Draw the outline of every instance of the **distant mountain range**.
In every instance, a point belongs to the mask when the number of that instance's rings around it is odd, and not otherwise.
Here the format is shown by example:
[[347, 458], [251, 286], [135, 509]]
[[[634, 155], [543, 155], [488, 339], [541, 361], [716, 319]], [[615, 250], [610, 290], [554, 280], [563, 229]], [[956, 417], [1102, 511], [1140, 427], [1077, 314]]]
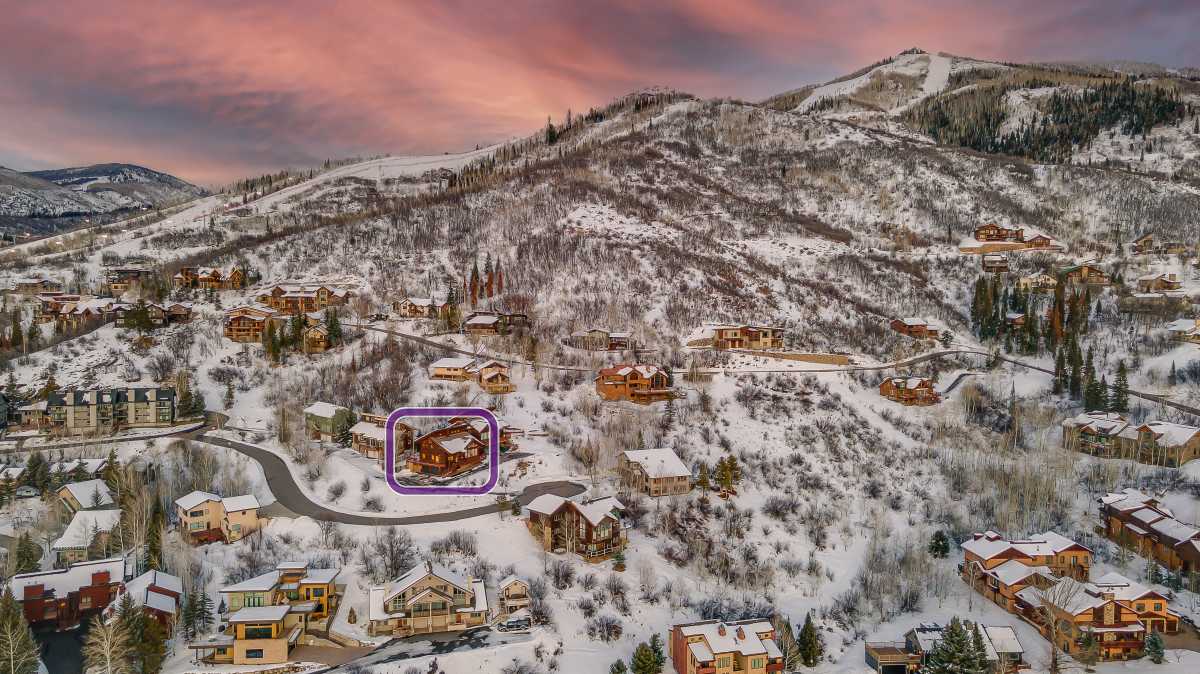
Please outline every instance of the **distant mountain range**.
[[132, 164], [111, 163], [79, 167], [27, 172], [22, 172], [0, 167], [0, 224], [19, 230], [33, 231], [59, 229], [71, 219], [174, 204], [207, 194], [206, 190], [170, 175]]

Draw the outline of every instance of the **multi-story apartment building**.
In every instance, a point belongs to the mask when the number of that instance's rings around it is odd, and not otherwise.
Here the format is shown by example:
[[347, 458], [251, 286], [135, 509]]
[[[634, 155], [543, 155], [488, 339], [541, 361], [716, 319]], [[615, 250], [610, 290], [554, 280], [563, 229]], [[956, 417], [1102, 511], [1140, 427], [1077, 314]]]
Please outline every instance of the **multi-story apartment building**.
[[1169, 569], [1189, 573], [1200, 571], [1200, 528], [1176, 519], [1169, 508], [1158, 499], [1133, 489], [1127, 489], [1121, 492], [1107, 494], [1099, 499], [1099, 514], [1104, 524], [1105, 535], [1112, 540], [1137, 551], [1140, 555], [1154, 560]]
[[368, 632], [373, 635], [389, 634], [397, 636], [458, 631], [485, 624], [488, 617], [487, 591], [483, 580], [463, 577], [443, 566], [427, 561], [415, 566], [403, 575], [386, 585], [374, 586], [369, 589]]
[[133, 428], [167, 427], [174, 424], [176, 395], [174, 388], [127, 388], [66, 391], [53, 392], [47, 397], [44, 417], [37, 426], [44, 431], [58, 435], [86, 435], [97, 436], [108, 435], [121, 430]]
[[180, 529], [194, 545], [216, 541], [235, 542], [260, 527], [258, 512], [259, 504], [254, 495], [223, 497], [207, 492], [194, 491], [174, 501]]

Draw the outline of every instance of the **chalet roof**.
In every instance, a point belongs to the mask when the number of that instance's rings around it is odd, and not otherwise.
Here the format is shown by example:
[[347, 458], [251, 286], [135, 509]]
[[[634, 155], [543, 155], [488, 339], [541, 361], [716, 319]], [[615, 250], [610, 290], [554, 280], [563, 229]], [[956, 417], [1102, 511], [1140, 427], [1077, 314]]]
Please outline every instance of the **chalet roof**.
[[627, 377], [632, 374], [636, 373], [645, 379], [649, 379], [656, 375], [661, 374], [665, 375], [665, 371], [657, 365], [643, 364], [619, 364], [610, 367], [599, 369], [599, 376], [610, 375], [614, 375], [622, 377]]
[[499, 582], [498, 589], [502, 590], [515, 583], [520, 583], [528, 585], [528, 581], [515, 575], [509, 575]]
[[640, 466], [644, 470], [648, 477], [653, 479], [673, 477], [691, 477], [691, 472], [687, 467], [671, 449], [665, 448], [633, 450], [624, 451], [623, 455], [630, 461]]
[[452, 586], [464, 591], [470, 591], [470, 580], [454, 572], [445, 566], [431, 561], [426, 561], [416, 565], [387, 585], [388, 590], [384, 599], [386, 601], [408, 589], [425, 578], [432, 575]]
[[1111, 572], [1098, 579], [1093, 580], [1090, 584], [1103, 591], [1113, 593], [1115, 598], [1122, 601], [1135, 601], [1151, 594], [1159, 594], [1151, 588], [1145, 585], [1135, 582], [1116, 572]]
[[1091, 411], [1063, 421], [1063, 426], [1075, 428], [1081, 431], [1088, 430], [1095, 434], [1104, 435], [1116, 435], [1129, 425], [1127, 421], [1123, 416], [1114, 412]]
[[1128, 425], [1119, 433], [1123, 437], [1136, 440], [1139, 433], [1144, 430], [1151, 432], [1154, 436], [1156, 444], [1160, 447], [1167, 448], [1184, 446], [1193, 440], [1200, 432], [1200, 428], [1164, 421], [1151, 421], [1138, 426]]
[[593, 525], [598, 524], [607, 517], [618, 519], [611, 514], [615, 510], [624, 510], [624, 506], [615, 497], [608, 497], [582, 503], [578, 503], [554, 494], [544, 494], [531, 501], [527, 507], [532, 512], [551, 516], [567, 503], [579, 512]]
[[209, 501], [220, 501], [222, 498], [214, 494], [197, 490], [190, 493], [176, 500], [175, 504], [184, 510], [189, 510]]
[[221, 499], [223, 509], [227, 512], [233, 512], [259, 508], [260, 504], [254, 495], [242, 495], [240, 496], [226, 497]]
[[923, 319], [915, 317], [907, 317], [900, 319], [906, 326], [916, 327], [914, 326], [922, 326], [927, 325], [927, 322]]
[[983, 635], [996, 653], [1008, 655], [1019, 654], [1023, 654], [1023, 649], [1013, 627], [1006, 625], [1001, 626], [984, 626], [982, 629]]
[[350, 433], [356, 435], [361, 435], [371, 439], [382, 441], [386, 441], [386, 428], [369, 421], [359, 421], [350, 428]]
[[58, 473], [67, 474], [75, 472], [76, 468], [81, 468], [86, 472], [93, 475], [98, 474], [107, 464], [107, 459], [103, 458], [82, 458], [78, 459], [51, 463], [48, 470], [52, 474]]
[[332, 419], [342, 412], [348, 412], [347, 408], [329, 403], [317, 401], [302, 410], [306, 414], [325, 419]]
[[442, 436], [434, 438], [437, 444], [450, 454], [464, 454], [473, 443], [479, 443], [478, 439], [471, 435], [456, 435], [447, 437]]
[[467, 325], [491, 325], [499, 322], [500, 317], [495, 315], [478, 315], [470, 318], [464, 323]]
[[156, 590], [155, 587], [182, 595], [183, 591], [182, 580], [178, 577], [155, 570], [150, 570], [126, 583], [124, 589], [129, 594], [135, 605], [144, 606], [161, 612], [173, 614], [177, 611], [177, 599], [168, 595]]
[[88, 547], [92, 542], [94, 532], [111, 532], [119, 523], [121, 511], [113, 508], [113, 510], [82, 510], [75, 513], [71, 521], [61, 537], [50, 546], [54, 550], [62, 550], [82, 548]]
[[981, 534], [977, 533], [972, 538], [961, 543], [961, 547], [984, 560], [992, 559], [1009, 550], [1014, 550], [1026, 556], [1051, 556], [1076, 546], [1088, 551], [1087, 548], [1054, 532], [1050, 531], [1021, 540], [1010, 540], [1002, 538], [999, 534], [993, 531], [988, 531]]
[[771, 657], [778, 657], [779, 650], [773, 640], [759, 636], [774, 631], [774, 627], [769, 619], [753, 619], [749, 620], [724, 623], [717, 620], [707, 621], [677, 626], [677, 630], [686, 637], [702, 637], [707, 648], [714, 654], [738, 653], [745, 656], [764, 655]]
[[93, 574], [107, 572], [111, 582], [120, 582], [125, 579], [126, 565], [124, 558], [116, 557], [72, 564], [68, 568], [34, 572], [14, 575], [9, 583], [15, 597], [19, 600], [24, 596], [24, 588], [42, 584], [44, 592], [49, 593], [58, 598], [65, 598], [69, 594], [91, 584]]
[[94, 479], [85, 481], [65, 484], [61, 489], [67, 490], [74, 499], [84, 508], [88, 508], [112, 505], [114, 501], [105, 481], [100, 479]]
[[985, 572], [988, 575], [994, 576], [997, 580], [1005, 585], [1010, 586], [1023, 581], [1032, 576], [1037, 575], [1053, 578], [1051, 571], [1048, 566], [1029, 566], [1017, 560], [1009, 560]]
[[1002, 254], [994, 253], [983, 254], [983, 262], [1007, 262], [1008, 257]]
[[444, 357], [432, 363], [431, 368], [460, 369], [465, 369], [471, 366], [475, 362], [475, 358], [465, 357]]

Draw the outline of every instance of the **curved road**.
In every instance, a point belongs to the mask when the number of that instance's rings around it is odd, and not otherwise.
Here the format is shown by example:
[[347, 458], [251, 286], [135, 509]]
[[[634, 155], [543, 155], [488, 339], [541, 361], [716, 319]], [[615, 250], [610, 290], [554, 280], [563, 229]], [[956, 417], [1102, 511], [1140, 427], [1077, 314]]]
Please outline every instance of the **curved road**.
[[[497, 512], [506, 507], [496, 503], [449, 512], [407, 516], [377, 516], [346, 513], [330, 509], [309, 499], [296, 482], [284, 460], [272, 452], [250, 444], [206, 434], [199, 434], [194, 438], [198, 441], [235, 450], [255, 460], [262, 466], [270, 491], [281, 505], [294, 513], [315, 519], [353, 525], [379, 526], [425, 524], [457, 521]], [[542, 494], [552, 494], [568, 498], [585, 492], [586, 488], [578, 483], [566, 481], [552, 481], [528, 486], [516, 499], [524, 506]]]

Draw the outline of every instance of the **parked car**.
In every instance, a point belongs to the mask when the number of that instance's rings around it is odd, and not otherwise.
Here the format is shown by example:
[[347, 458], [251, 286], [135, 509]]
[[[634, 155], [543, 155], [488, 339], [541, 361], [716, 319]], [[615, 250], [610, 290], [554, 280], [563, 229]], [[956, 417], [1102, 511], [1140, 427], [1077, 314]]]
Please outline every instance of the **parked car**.
[[496, 624], [496, 630], [502, 632], [508, 632], [524, 630], [528, 630], [531, 626], [531, 619], [528, 613], [524, 611], [518, 611]]

